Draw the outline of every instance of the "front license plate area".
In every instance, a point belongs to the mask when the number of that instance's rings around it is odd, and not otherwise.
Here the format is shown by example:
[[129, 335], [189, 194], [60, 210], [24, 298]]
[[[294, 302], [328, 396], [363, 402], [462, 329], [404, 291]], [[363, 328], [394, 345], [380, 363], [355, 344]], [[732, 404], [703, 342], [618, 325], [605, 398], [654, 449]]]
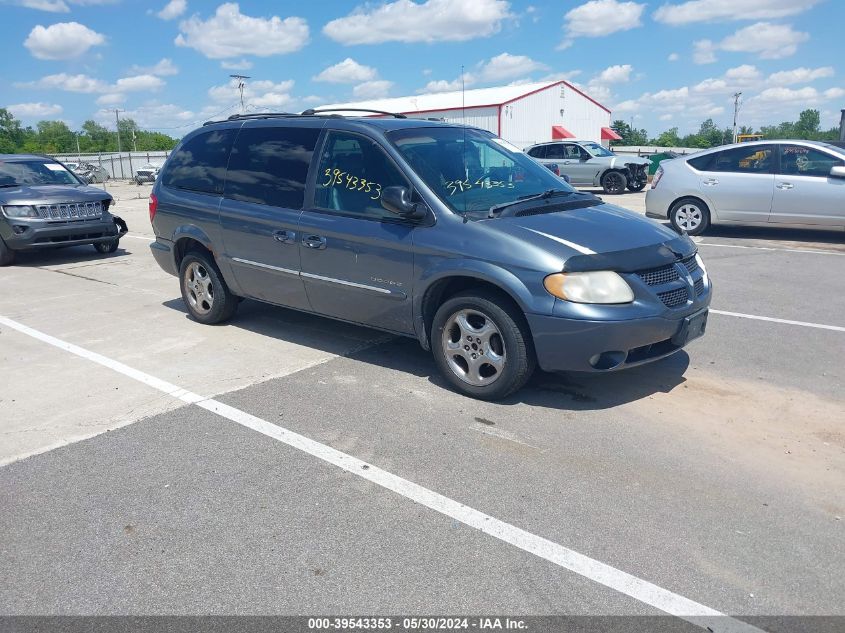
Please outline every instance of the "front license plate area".
[[705, 333], [708, 315], [708, 310], [705, 309], [694, 314], [684, 318], [678, 331], [671, 340], [674, 345], [683, 346], [695, 339], [701, 337]]

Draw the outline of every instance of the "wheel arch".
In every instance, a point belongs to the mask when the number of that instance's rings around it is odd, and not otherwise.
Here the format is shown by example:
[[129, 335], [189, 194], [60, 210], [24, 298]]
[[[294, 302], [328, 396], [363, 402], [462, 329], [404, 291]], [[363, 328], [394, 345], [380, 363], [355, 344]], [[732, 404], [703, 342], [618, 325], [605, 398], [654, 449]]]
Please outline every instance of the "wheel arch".
[[538, 306], [538, 301], [521, 280], [509, 271], [491, 265], [489, 270], [484, 270], [480, 266], [475, 268], [444, 271], [430, 276], [423, 280], [423, 289], [414, 295], [414, 324], [421, 346], [426, 350], [430, 349], [430, 332], [435, 313], [442, 303], [459, 292], [472, 288], [481, 288], [499, 295], [509, 302], [522, 313], [551, 310], [555, 299], [549, 295], [548, 306]]

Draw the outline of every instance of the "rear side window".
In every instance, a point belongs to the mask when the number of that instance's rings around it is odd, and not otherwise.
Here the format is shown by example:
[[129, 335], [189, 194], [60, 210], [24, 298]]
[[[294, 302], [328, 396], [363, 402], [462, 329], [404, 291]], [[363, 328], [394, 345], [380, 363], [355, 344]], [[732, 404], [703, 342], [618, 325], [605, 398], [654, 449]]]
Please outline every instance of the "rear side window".
[[566, 157], [568, 151], [565, 146], [559, 144], [547, 146], [546, 159], [562, 159]]
[[534, 158], [541, 159], [545, 158], [546, 150], [547, 146], [537, 146], [529, 150], [528, 155]]
[[715, 154], [706, 154], [708, 155], [701, 156], [687, 160], [688, 164], [698, 171], [707, 171], [709, 167], [715, 156]]
[[780, 174], [822, 177], [827, 178], [834, 166], [842, 166], [845, 162], [825, 152], [810, 147], [794, 145], [781, 145]]
[[292, 209], [302, 209], [308, 169], [321, 130], [314, 128], [255, 127], [242, 129], [233, 147], [227, 173], [225, 196], [231, 199]]
[[228, 160], [237, 129], [225, 129], [200, 133], [181, 144], [170, 159], [161, 177], [165, 186], [205, 193], [222, 194]]
[[741, 147], [722, 151], [715, 155], [713, 162], [708, 167], [707, 171], [741, 173], [771, 173], [774, 163], [774, 146], [768, 145], [756, 145], [749, 147]]

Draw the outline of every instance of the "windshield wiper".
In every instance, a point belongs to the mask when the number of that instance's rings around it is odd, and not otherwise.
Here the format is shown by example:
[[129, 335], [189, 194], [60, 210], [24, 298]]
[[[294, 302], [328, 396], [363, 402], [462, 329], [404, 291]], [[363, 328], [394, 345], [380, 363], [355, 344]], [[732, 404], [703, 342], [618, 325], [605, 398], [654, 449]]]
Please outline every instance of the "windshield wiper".
[[488, 213], [488, 218], [492, 218], [499, 214], [506, 209], [511, 207], [528, 203], [538, 200], [542, 200], [561, 195], [571, 195], [576, 192], [569, 190], [549, 189], [539, 194], [526, 196], [521, 197], [514, 201], [499, 204], [491, 206]]
[[0, 188], [7, 188], [18, 187], [21, 185], [14, 183], [6, 183], [4, 184], [0, 184]]

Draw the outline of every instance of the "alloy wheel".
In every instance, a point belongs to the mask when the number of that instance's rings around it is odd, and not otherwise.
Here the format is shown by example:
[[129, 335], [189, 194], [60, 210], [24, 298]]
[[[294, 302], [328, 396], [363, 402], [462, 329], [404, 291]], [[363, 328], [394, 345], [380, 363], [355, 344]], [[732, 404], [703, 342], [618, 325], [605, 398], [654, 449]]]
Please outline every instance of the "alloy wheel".
[[679, 207], [675, 212], [675, 218], [677, 226], [687, 232], [695, 231], [702, 224], [703, 218], [703, 213], [700, 207], [690, 202]]
[[491, 384], [500, 378], [505, 367], [506, 357], [503, 338], [499, 329], [489, 316], [479, 311], [470, 309], [463, 309], [456, 312], [448, 318], [443, 329], [442, 342], [442, 350], [451, 371], [464, 382], [474, 386], [483, 386]]
[[191, 306], [197, 313], [205, 315], [211, 311], [214, 301], [214, 296], [212, 279], [204, 266], [199, 262], [194, 261], [187, 267], [184, 280], [187, 298]]

